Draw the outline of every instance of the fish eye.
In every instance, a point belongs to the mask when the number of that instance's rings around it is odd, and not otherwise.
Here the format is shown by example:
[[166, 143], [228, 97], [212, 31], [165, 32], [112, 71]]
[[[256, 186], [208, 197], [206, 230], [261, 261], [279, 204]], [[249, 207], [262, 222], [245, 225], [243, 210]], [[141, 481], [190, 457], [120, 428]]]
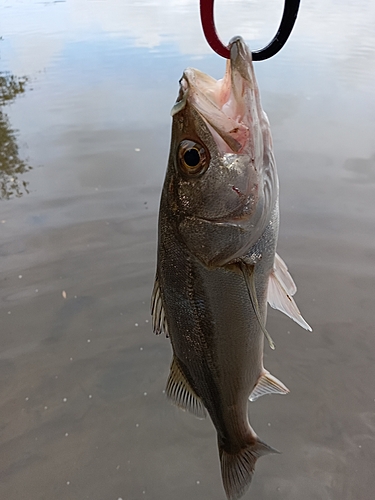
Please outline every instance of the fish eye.
[[184, 154], [183, 159], [185, 163], [188, 167], [195, 168], [197, 167], [200, 161], [200, 155], [197, 149], [193, 148], [192, 149], [188, 149]]
[[191, 176], [198, 176], [205, 172], [208, 167], [209, 162], [207, 156], [205, 148], [200, 144], [190, 140], [185, 140], [180, 143], [179, 150], [179, 164], [182, 171], [184, 173]]

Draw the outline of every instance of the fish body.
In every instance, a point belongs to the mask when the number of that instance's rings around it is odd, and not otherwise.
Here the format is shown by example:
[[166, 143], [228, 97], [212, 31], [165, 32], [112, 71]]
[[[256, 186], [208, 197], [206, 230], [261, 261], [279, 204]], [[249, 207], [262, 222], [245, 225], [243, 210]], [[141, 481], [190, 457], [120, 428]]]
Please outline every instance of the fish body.
[[[306, 328], [292, 297], [295, 287], [285, 265], [276, 253], [279, 222], [278, 181], [269, 122], [262, 108], [249, 50], [241, 38], [237, 37], [230, 42], [230, 57], [224, 79], [217, 81], [195, 69], [188, 68], [180, 81], [180, 92], [172, 113], [173, 119], [170, 155], [160, 204], [157, 267], [152, 306], [154, 329], [158, 334], [164, 331], [171, 339], [173, 359], [167, 385], [167, 395], [174, 403], [202, 418], [208, 412], [216, 429], [224, 489], [229, 500], [240, 498], [250, 484], [257, 458], [277, 451], [261, 441], [251, 426], [248, 417], [248, 401], [268, 393], [287, 393], [289, 389], [263, 368], [263, 353], [268, 300]], [[270, 287], [274, 294], [269, 297]]]

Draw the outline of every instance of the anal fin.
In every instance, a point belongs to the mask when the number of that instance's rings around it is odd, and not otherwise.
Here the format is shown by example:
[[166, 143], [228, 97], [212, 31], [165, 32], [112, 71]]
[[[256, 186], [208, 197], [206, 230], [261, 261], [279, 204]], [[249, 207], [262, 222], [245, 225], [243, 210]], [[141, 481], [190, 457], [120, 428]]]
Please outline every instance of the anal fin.
[[182, 409], [190, 412], [199, 418], [206, 418], [206, 410], [201, 400], [192, 388], [182, 371], [175, 356], [174, 355], [172, 362], [169, 376], [167, 381], [166, 390], [167, 397], [176, 405]]
[[267, 371], [265, 371], [259, 379], [249, 398], [250, 401], [252, 402], [264, 395], [269, 394], [286, 394], [290, 392], [288, 388], [279, 380]]

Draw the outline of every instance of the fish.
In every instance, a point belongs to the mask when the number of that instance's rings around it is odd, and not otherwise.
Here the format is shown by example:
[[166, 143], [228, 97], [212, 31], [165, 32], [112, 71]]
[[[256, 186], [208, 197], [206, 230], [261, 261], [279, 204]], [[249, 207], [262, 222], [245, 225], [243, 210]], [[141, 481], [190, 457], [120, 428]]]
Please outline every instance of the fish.
[[194, 68], [186, 68], [180, 81], [179, 94], [171, 112], [172, 124], [170, 154], [160, 201], [156, 274], [151, 304], [153, 327], [156, 334], [163, 333], [170, 339], [173, 355], [166, 387], [167, 397], [176, 405], [200, 418], [209, 415], [216, 430], [223, 486], [228, 500], [236, 500], [244, 494], [251, 482], [256, 461], [261, 456], [278, 452], [259, 438], [249, 422], [248, 403], [266, 394], [288, 394], [288, 388], [263, 367], [264, 338], [274, 349], [274, 344], [266, 328], [267, 303], [283, 312], [307, 330], [312, 330], [302, 316], [293, 298], [296, 287], [286, 265], [276, 252], [279, 225], [278, 180], [269, 121], [262, 107], [250, 51], [241, 37], [234, 37], [229, 44], [230, 53], [224, 77], [218, 80]]

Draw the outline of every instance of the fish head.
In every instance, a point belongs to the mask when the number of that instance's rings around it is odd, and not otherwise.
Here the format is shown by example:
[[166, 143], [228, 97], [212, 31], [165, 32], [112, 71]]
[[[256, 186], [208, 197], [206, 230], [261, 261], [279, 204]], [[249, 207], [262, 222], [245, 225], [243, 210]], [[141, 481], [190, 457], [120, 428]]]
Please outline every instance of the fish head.
[[224, 78], [217, 80], [193, 68], [186, 69], [180, 81], [179, 95], [171, 113], [173, 117], [170, 157], [166, 183], [169, 206], [175, 217], [178, 233], [190, 251], [207, 266], [221, 266], [234, 261], [246, 253], [259, 239], [268, 223], [277, 198], [278, 184], [275, 163], [272, 150], [272, 141], [268, 119], [262, 109], [250, 51], [242, 39], [237, 37], [230, 42], [230, 54]]

